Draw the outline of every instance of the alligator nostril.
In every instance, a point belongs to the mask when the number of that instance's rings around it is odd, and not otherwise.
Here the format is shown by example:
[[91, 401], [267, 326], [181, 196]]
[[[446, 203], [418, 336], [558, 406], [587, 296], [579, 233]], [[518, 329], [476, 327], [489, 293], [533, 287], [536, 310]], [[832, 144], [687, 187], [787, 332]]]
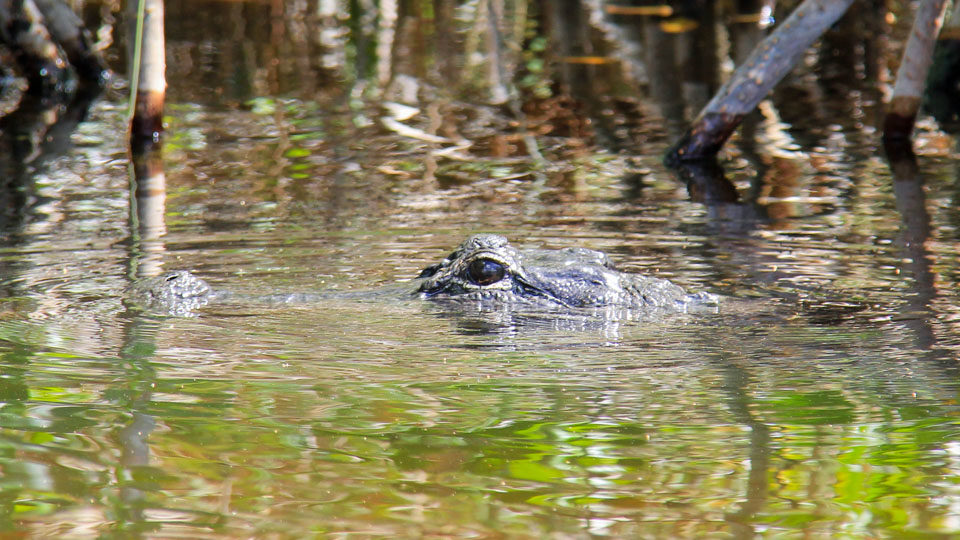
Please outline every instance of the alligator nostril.
[[467, 268], [467, 276], [471, 282], [477, 285], [483, 286], [495, 283], [503, 279], [506, 274], [506, 268], [500, 263], [491, 259], [480, 258], [471, 262]]

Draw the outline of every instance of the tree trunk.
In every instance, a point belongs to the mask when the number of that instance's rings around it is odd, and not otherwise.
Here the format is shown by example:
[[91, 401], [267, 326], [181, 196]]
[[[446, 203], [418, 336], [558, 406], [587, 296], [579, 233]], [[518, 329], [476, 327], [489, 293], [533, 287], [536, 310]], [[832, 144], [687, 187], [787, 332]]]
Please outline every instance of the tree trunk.
[[945, 23], [938, 37], [933, 60], [926, 83], [923, 102], [924, 108], [934, 116], [943, 131], [953, 134], [960, 133], [960, 1], [955, 1], [952, 12]]
[[70, 8], [59, 0], [32, 0], [45, 19], [46, 27], [54, 41], [62, 48], [72, 66], [84, 82], [100, 85], [105, 81], [108, 72], [101, 59], [93, 49], [89, 37], [89, 33], [85, 29], [81, 20]]
[[32, 0], [16, 0], [8, 2], [0, 2], [0, 41], [12, 51], [17, 63], [28, 82], [28, 91], [35, 95], [69, 94], [66, 84], [68, 80], [68, 65], [46, 27], [43, 15]]
[[144, 146], [160, 142], [163, 129], [162, 120], [166, 86], [165, 75], [164, 13], [162, 0], [145, 0], [142, 42], [140, 54], [140, 66], [134, 113], [131, 125], [131, 144], [135, 150]]
[[915, 118], [920, 106], [926, 77], [933, 60], [933, 49], [943, 21], [946, 4], [946, 0], [923, 0], [916, 13], [913, 26], [901, 60], [891, 101], [884, 123], [883, 139], [908, 139], [913, 129]]
[[700, 113], [686, 133], [681, 138], [666, 154], [665, 161], [668, 165], [675, 165], [680, 162], [702, 159], [716, 154], [742, 120], [796, 64], [808, 47], [848, 9], [853, 0], [805, 0], [779, 27], [760, 44]]

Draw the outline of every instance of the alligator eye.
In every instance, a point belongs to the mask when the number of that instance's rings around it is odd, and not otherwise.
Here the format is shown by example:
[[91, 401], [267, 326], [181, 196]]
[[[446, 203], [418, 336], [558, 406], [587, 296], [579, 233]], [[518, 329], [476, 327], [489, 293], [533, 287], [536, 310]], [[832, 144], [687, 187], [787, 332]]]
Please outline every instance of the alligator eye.
[[503, 279], [506, 274], [506, 268], [502, 264], [491, 259], [480, 258], [471, 262], [467, 268], [467, 276], [471, 282], [477, 285], [483, 286], [495, 283]]

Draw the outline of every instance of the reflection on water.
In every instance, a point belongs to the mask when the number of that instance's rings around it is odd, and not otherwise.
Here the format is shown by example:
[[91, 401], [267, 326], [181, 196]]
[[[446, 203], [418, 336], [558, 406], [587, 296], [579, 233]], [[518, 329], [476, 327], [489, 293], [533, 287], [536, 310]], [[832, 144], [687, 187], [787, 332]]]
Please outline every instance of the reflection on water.
[[[43, 159], [0, 160], [17, 180], [5, 184], [0, 259], [0, 534], [39, 537], [121, 537], [490, 536], [533, 537], [874, 536], [953, 535], [960, 530], [958, 386], [956, 151], [933, 125], [921, 122], [916, 154], [891, 150], [888, 165], [875, 136], [883, 78], [908, 18], [898, 11], [844, 21], [736, 137], [721, 162], [672, 173], [659, 164], [661, 152], [722, 78], [726, 58], [738, 58], [761, 35], [754, 21], [725, 11], [636, 16], [587, 2], [381, 2], [167, 2], [171, 102], [164, 153], [128, 165], [119, 90], [111, 88], [55, 152], [27, 152]], [[211, 306], [194, 318], [159, 318], [128, 310], [120, 296], [132, 277], [188, 267], [218, 287], [242, 293], [361, 289], [409, 279], [476, 231], [499, 232], [521, 247], [588, 247], [607, 251], [623, 270], [653, 274], [727, 297], [720, 314], [645, 321], [532, 320], [512, 313], [462, 313], [415, 301], [333, 299], [299, 306]], [[83, 13], [96, 29], [111, 25], [113, 3], [87, 3]], [[50, 134], [64, 108], [19, 124]], [[18, 113], [49, 110], [25, 102]]]

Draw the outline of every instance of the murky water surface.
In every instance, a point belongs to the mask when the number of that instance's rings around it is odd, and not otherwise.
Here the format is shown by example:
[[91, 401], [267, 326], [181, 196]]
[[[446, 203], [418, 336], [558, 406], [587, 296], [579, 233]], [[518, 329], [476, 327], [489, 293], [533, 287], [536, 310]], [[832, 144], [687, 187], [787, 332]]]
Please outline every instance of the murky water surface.
[[[666, 72], [643, 47], [680, 51], [688, 38], [653, 18], [632, 25], [584, 6], [581, 18], [507, 1], [505, 40], [525, 36], [507, 54], [507, 76], [490, 71], [481, 4], [446, 5], [354, 27], [311, 2], [265, 17], [266, 3], [202, 4], [202, 9], [230, 14], [234, 30], [202, 41], [186, 7], [171, 1], [169, 134], [162, 158], [140, 182], [155, 189], [134, 197], [125, 144], [121, 77], [69, 136], [69, 149], [24, 166], [8, 188], [0, 260], [0, 535], [67, 538], [544, 537], [945, 537], [960, 533], [960, 443], [957, 152], [927, 116], [918, 131], [916, 168], [890, 168], [878, 144], [879, 92], [889, 80], [867, 69], [827, 83], [801, 73], [763, 107], [766, 115], [732, 142], [721, 165], [739, 197], [703, 196], [696, 183], [663, 168], [659, 159], [689, 106], [665, 101]], [[411, 279], [473, 232], [502, 233], [520, 247], [588, 247], [606, 251], [626, 271], [652, 274], [726, 297], [719, 314], [653, 320], [531, 320], [505, 313], [460, 313], [418, 300], [329, 300], [301, 305], [210, 305], [193, 317], [153, 316], [123, 302], [125, 288], [137, 277], [175, 268], [191, 269], [220, 288], [247, 293], [366, 289]], [[880, 57], [851, 62], [884, 72], [899, 45], [880, 39]], [[580, 53], [547, 47], [558, 31], [577, 34]], [[690, 98], [698, 80], [674, 81]], [[844, 56], [824, 54], [810, 73]], [[310, 41], [306, 28], [320, 27], [324, 41]], [[406, 118], [392, 101], [417, 109]], [[593, 100], [578, 93], [589, 79]], [[436, 20], [451, 17], [450, 33]]]

